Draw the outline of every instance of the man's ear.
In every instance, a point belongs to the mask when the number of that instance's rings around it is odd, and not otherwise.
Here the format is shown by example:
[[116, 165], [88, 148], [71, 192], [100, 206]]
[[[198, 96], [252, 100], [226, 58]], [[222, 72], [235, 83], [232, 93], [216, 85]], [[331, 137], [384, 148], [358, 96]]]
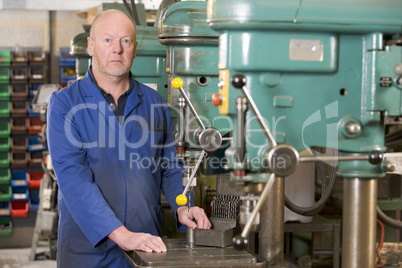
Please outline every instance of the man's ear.
[[92, 58], [93, 54], [93, 48], [94, 42], [92, 38], [91, 37], [87, 37], [87, 45], [88, 53]]
[[134, 46], [134, 50], [133, 57], [134, 59], [136, 57], [137, 49], [138, 41], [136, 41]]

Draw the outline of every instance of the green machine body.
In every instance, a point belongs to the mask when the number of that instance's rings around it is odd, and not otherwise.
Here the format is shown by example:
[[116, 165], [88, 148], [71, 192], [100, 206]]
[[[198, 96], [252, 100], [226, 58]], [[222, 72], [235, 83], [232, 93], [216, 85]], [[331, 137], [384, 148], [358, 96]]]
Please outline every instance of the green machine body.
[[[402, 19], [401, 15], [402, 5], [399, 0], [374, 1], [337, 1], [325, 2], [317, 0], [297, 1], [299, 0], [277, 1], [210, 0], [208, 4], [208, 22], [211, 28], [220, 33], [219, 46], [219, 63], [221, 87], [218, 92], [223, 100], [219, 107], [221, 113], [231, 116], [234, 125], [238, 125], [234, 100], [243, 93], [241, 89], [235, 88], [230, 79], [236, 74], [244, 74], [246, 87], [278, 144], [285, 143], [290, 145], [298, 151], [315, 146], [337, 149], [344, 155], [355, 155], [366, 154], [372, 151], [384, 152], [384, 117], [401, 116], [401, 74], [398, 68], [402, 60], [401, 34]], [[263, 165], [265, 156], [271, 145], [252, 110], [248, 108], [244, 127], [247, 162], [243, 167], [250, 172], [255, 172], [254, 181], [266, 180], [267, 176], [261, 179], [258, 173], [266, 170]], [[343, 176], [356, 176], [369, 177], [380, 177], [385, 175], [380, 165], [361, 165], [361, 161], [339, 163], [339, 173]], [[238, 134], [234, 133], [234, 142], [226, 151], [230, 167], [236, 168], [235, 156], [237, 152], [236, 141]]]
[[[218, 33], [211, 29], [206, 22], [207, 16], [207, 3], [200, 1], [184, 1], [170, 4], [160, 13], [159, 26], [159, 33], [160, 43], [167, 47], [166, 64], [166, 71], [169, 77], [168, 98], [168, 104], [177, 111], [177, 116], [174, 120], [179, 130], [179, 137], [178, 152], [183, 147], [194, 149], [200, 148], [213, 151], [219, 148], [209, 148], [206, 144], [209, 135], [216, 135], [217, 139], [227, 134], [233, 129], [230, 118], [219, 113], [219, 108], [212, 106], [212, 94], [217, 91], [219, 78], [218, 61]], [[181, 87], [188, 99], [189, 104], [183, 101], [179, 88], [172, 87], [171, 83], [174, 78], [180, 78], [183, 82]], [[199, 122], [191, 111], [189, 103], [193, 106], [200, 119]], [[180, 106], [185, 107], [180, 112]]]

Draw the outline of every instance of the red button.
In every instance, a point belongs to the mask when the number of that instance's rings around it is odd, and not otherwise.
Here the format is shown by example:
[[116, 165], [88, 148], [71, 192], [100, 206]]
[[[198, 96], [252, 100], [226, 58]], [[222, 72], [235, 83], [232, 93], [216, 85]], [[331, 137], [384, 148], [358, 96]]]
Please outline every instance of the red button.
[[221, 95], [217, 93], [213, 93], [215, 94], [212, 94], [212, 104], [215, 106], [219, 106], [221, 103]]

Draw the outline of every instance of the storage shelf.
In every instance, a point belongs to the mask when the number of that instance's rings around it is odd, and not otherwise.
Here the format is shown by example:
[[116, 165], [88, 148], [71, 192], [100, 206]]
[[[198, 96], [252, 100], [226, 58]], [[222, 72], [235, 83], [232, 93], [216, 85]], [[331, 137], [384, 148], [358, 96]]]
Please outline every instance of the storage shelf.
[[34, 225], [36, 221], [30, 219], [31, 210], [35, 214], [39, 206], [39, 189], [44, 174], [40, 166], [46, 146], [41, 144], [39, 134], [43, 128], [39, 112], [32, 110], [31, 103], [37, 92], [38, 87], [47, 82], [47, 54], [42, 50], [22, 51], [0, 51], [0, 240], [10, 238], [2, 238], [1, 236], [14, 236], [15, 230], [14, 226], [18, 226], [19, 222], [29, 223], [29, 225]]

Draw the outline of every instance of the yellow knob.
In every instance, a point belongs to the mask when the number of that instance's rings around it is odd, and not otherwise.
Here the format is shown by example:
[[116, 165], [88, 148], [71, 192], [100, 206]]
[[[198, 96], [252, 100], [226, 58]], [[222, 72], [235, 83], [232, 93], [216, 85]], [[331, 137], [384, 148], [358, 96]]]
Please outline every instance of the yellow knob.
[[187, 202], [187, 197], [185, 195], [181, 194], [177, 196], [176, 199], [176, 203], [180, 206], [182, 206], [186, 204]]
[[183, 81], [182, 79], [177, 77], [178, 78], [174, 78], [172, 81], [172, 86], [177, 89], [178, 89], [183, 86]]

